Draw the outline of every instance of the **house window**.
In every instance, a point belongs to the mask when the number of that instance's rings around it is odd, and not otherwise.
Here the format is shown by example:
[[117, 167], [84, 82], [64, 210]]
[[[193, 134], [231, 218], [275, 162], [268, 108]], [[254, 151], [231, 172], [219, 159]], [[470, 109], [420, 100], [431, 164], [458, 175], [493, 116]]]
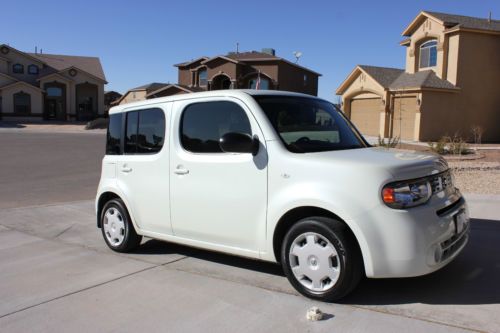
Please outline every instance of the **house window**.
[[248, 88], [250, 89], [265, 90], [269, 90], [270, 85], [270, 81], [268, 79], [261, 76], [259, 80], [259, 77], [256, 77], [250, 80], [249, 81]]
[[20, 114], [30, 114], [31, 110], [31, 96], [28, 94], [23, 92], [19, 92], [13, 95], [14, 105], [14, 112]]
[[201, 86], [206, 86], [207, 84], [207, 70], [205, 69], [200, 69], [198, 72], [198, 85]]
[[39, 70], [38, 66], [32, 64], [28, 66], [28, 73], [34, 75], [38, 75], [39, 71]]
[[18, 74], [23, 74], [24, 72], [24, 66], [21, 64], [18, 63], [13, 65], [13, 73]]
[[431, 40], [424, 43], [420, 46], [420, 68], [434, 67], [437, 63], [437, 41], [435, 40]]

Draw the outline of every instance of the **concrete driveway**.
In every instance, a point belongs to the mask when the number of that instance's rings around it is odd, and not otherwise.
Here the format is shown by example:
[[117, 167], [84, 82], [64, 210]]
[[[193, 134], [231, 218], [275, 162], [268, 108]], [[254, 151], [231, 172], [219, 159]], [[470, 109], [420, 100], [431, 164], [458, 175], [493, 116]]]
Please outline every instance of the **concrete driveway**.
[[[9, 163], [0, 162], [0, 251], [0, 332], [110, 331], [233, 331], [253, 332], [257, 331], [392, 332], [454, 332], [475, 331], [500, 332], [500, 250], [500, 198], [493, 196], [467, 196], [473, 217], [471, 241], [462, 254], [451, 264], [439, 272], [420, 278], [363, 281], [357, 290], [340, 304], [327, 304], [309, 300], [297, 294], [288, 283], [279, 266], [271, 264], [145, 239], [139, 250], [132, 254], [117, 254], [107, 249], [95, 224], [92, 198], [99, 172], [92, 169], [102, 153], [103, 135], [87, 134], [59, 134], [48, 138], [42, 133], [30, 133], [22, 138], [0, 132], [0, 156], [5, 156], [7, 147], [18, 146], [18, 153], [9, 155]], [[26, 159], [24, 149], [32, 149], [30, 160], [33, 166], [27, 166], [33, 180], [38, 173], [47, 176], [35, 187], [42, 198], [25, 197], [14, 187], [23, 184], [25, 193], [31, 192], [30, 181], [10, 174], [22, 170]], [[57, 157], [68, 152], [62, 149], [50, 153], [57, 164], [46, 163], [47, 147], [51, 147], [52, 140], [69, 142], [75, 151], [88, 144], [88, 150], [71, 156], [71, 160]], [[68, 165], [80, 165], [85, 176], [65, 181], [67, 174], [46, 174], [51, 167], [65, 171]], [[328, 314], [326, 320], [314, 323], [305, 321], [306, 309], [316, 305]], [[78, 186], [79, 181], [90, 189], [87, 193]], [[87, 199], [73, 201], [80, 195]], [[15, 183], [9, 177], [18, 177]]]

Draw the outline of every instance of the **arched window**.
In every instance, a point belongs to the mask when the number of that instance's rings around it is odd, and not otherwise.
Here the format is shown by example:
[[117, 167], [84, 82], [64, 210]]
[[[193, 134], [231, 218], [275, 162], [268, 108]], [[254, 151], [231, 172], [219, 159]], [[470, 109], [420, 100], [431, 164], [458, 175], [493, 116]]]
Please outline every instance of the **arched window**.
[[14, 64], [12, 68], [13, 72], [13, 73], [18, 74], [23, 74], [24, 72], [24, 65], [17, 63], [15, 64]]
[[201, 86], [206, 86], [207, 84], [207, 69], [205, 68], [201, 68], [203, 69], [198, 70], [198, 85]]
[[32, 64], [28, 66], [28, 73], [34, 75], [38, 75], [39, 71], [39, 67], [36, 65]]
[[21, 92], [16, 93], [13, 95], [14, 105], [14, 112], [20, 114], [29, 114], [31, 111], [31, 97], [30, 95], [26, 93], [21, 91]]
[[270, 81], [265, 76], [264, 78], [261, 74], [260, 79], [258, 76], [249, 80], [248, 87], [250, 89], [265, 90], [269, 90], [270, 86]]
[[424, 43], [420, 46], [420, 68], [425, 68], [432, 67], [436, 66], [437, 62], [437, 40], [433, 39], [428, 41]]

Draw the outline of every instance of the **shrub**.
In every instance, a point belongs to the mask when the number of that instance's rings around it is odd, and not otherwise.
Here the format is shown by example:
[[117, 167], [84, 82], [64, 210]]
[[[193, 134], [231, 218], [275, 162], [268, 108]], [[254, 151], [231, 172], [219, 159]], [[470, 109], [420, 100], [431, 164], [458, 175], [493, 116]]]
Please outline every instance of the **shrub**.
[[439, 141], [434, 143], [430, 142], [428, 144], [431, 150], [432, 151], [441, 155], [449, 154], [458, 155], [467, 154], [471, 153], [470, 149], [464, 140], [456, 134], [452, 137], [446, 136], [441, 137]]
[[106, 129], [108, 125], [109, 119], [110, 118], [97, 118], [93, 120], [88, 122], [85, 127], [86, 130], [99, 129]]
[[483, 132], [484, 134], [484, 130], [481, 126], [475, 125], [474, 124], [471, 128], [471, 132], [473, 136], [473, 142], [476, 144], [481, 144], [482, 138]]
[[399, 137], [390, 138], [389, 137], [387, 142], [386, 143], [385, 138], [382, 138], [379, 134], [378, 139], [378, 146], [384, 147], [387, 148], [395, 148], [398, 144], [400, 140], [399, 141]]

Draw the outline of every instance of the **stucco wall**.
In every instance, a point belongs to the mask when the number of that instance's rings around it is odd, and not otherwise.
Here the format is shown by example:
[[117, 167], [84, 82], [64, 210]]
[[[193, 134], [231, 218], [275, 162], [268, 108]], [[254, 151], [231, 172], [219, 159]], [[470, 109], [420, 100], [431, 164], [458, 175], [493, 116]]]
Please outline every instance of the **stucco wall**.
[[[36, 83], [38, 76], [33, 74], [28, 74], [28, 66], [33, 64], [38, 66], [40, 71], [42, 67], [42, 63], [30, 57], [26, 56], [11, 49], [7, 54], [0, 54], [1, 57], [8, 60], [8, 65], [2, 67], [6, 67], [6, 71], [2, 70], [2, 72], [18, 79], [24, 81], [32, 83]], [[12, 72], [12, 66], [17, 63], [24, 65], [24, 74], [17, 74]]]
[[459, 101], [463, 123], [460, 129], [463, 133], [470, 135], [470, 126], [475, 125], [481, 126], [485, 131], [483, 135], [483, 141], [493, 141], [500, 142], [500, 35], [495, 35], [463, 32], [460, 37], [460, 45], [458, 62], [457, 85], [462, 89]]
[[[317, 96], [318, 90], [318, 77], [317, 75], [303, 70], [295, 66], [289, 64], [285, 62], [280, 62], [278, 66], [278, 74], [279, 90], [283, 90], [288, 91], [305, 93], [310, 95]], [[307, 84], [304, 84], [304, 75], [307, 75]]]
[[446, 50], [446, 44], [447, 42], [444, 33], [445, 27], [438, 22], [430, 18], [428, 18], [415, 30], [411, 37], [411, 42], [407, 49], [406, 72], [410, 73], [414, 73], [419, 70], [419, 48], [422, 43], [432, 38], [436, 38], [438, 43], [437, 52], [437, 67], [425, 68], [434, 70], [436, 72], [437, 76], [442, 78], [445, 74], [444, 69], [445, 69], [447, 53]]
[[2, 114], [7, 117], [10, 113], [14, 113], [14, 104], [13, 95], [21, 91], [30, 94], [31, 98], [31, 114], [41, 116], [43, 112], [43, 99], [42, 92], [38, 89], [27, 84], [17, 84], [2, 90]]
[[130, 91], [125, 94], [125, 96], [119, 104], [121, 104], [120, 105], [137, 101], [145, 100], [146, 98], [146, 94], [147, 94], [145, 90], [141, 90], [139, 91]]
[[421, 114], [420, 123], [420, 132], [419, 141], [438, 141], [442, 136], [447, 135], [452, 136], [456, 134], [457, 128], [460, 128], [463, 121], [461, 118], [461, 110], [457, 102], [458, 100], [458, 93], [426, 91], [422, 93], [420, 110]]

